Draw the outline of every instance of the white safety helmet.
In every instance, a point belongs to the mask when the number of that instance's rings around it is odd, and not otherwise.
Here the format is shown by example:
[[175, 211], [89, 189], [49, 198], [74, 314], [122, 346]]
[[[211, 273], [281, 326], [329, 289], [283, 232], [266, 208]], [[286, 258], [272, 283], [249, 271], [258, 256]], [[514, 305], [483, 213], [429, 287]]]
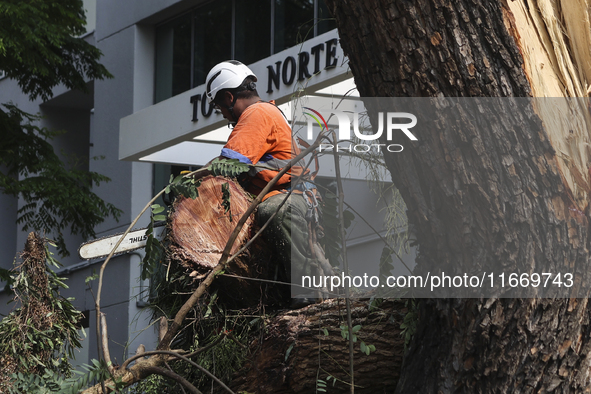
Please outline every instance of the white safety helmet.
[[240, 62], [235, 60], [229, 60], [220, 63], [213, 67], [209, 72], [206, 79], [206, 93], [209, 104], [214, 100], [218, 92], [223, 89], [232, 89], [240, 87], [246, 77], [253, 77], [254, 81], [258, 81], [255, 75], [247, 66]]

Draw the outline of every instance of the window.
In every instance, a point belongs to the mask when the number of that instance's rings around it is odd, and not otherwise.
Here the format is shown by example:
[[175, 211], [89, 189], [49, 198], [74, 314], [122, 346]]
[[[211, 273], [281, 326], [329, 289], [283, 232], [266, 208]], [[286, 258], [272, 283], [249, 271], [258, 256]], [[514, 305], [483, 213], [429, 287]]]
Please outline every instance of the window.
[[237, 59], [246, 64], [249, 64], [266, 57], [271, 54], [271, 8], [269, 0], [237, 0], [235, 3], [236, 8], [234, 53], [233, 58]]
[[158, 102], [187, 90], [191, 87], [191, 38], [192, 24], [191, 15], [186, 14], [157, 28], [156, 33], [156, 91], [155, 100]]
[[335, 28], [335, 24], [322, 0], [218, 0], [210, 2], [160, 25], [156, 29], [156, 81], [155, 102], [159, 102], [204, 83], [207, 73], [214, 65], [223, 60], [236, 59], [248, 65], [306, 40]]
[[316, 26], [317, 32], [316, 30], [316, 35], [322, 34], [332, 30], [336, 28], [336, 21], [331, 15], [324, 1], [320, 1], [317, 5]]
[[288, 48], [294, 46], [298, 43], [310, 38], [314, 37], [314, 0], [275, 0], [274, 21], [274, 54]]
[[186, 90], [204, 83], [208, 72], [221, 59], [230, 59], [232, 56], [231, 52], [232, 36], [232, 0], [219, 0], [196, 10], [193, 15], [194, 28], [193, 37], [194, 42], [193, 49], [193, 80]]

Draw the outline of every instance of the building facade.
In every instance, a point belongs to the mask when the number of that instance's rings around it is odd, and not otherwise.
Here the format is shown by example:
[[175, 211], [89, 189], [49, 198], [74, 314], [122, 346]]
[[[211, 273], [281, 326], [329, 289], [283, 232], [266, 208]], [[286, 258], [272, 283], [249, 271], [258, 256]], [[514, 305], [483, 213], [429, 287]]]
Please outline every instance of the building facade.
[[[248, 65], [258, 77], [257, 89], [264, 100], [274, 100], [288, 109], [294, 94], [311, 93], [326, 97], [343, 94], [354, 85], [332, 21], [322, 0], [127, 0], [86, 1], [89, 32], [85, 37], [103, 52], [102, 62], [113, 75], [113, 79], [88, 82], [89, 95], [56, 87], [52, 100], [30, 102], [12, 79], [0, 79], [0, 103], [12, 101], [25, 111], [43, 115], [42, 126], [66, 130], [66, 134], [55, 140], [56, 150], [87, 157], [87, 169], [109, 176], [112, 181], [96, 188], [96, 193], [105, 200], [114, 204], [124, 212], [119, 221], [107, 220], [95, 230], [99, 237], [124, 231], [154, 194], [164, 187], [170, 175], [183, 169], [201, 166], [218, 154], [230, 131], [223, 120], [204, 99], [206, 74], [212, 66], [223, 60], [236, 59]], [[142, 343], [150, 350], [156, 346], [154, 327], [148, 327], [150, 314], [145, 310], [147, 284], [139, 281], [143, 250], [113, 258], [106, 269], [101, 306], [108, 319], [112, 358], [119, 364]], [[97, 356], [94, 307], [96, 281], [85, 283], [86, 278], [99, 271], [102, 260], [81, 261], [75, 252], [83, 239], [70, 235], [66, 241], [72, 256], [62, 260], [64, 267], [59, 274], [67, 277], [70, 288], [64, 295], [75, 297], [75, 306], [87, 314], [87, 339], [78, 361], [85, 362]], [[0, 227], [0, 267], [10, 268], [15, 255], [23, 248], [27, 236], [15, 224], [20, 201], [0, 194], [0, 210], [5, 219]], [[361, 230], [348, 241], [354, 259], [367, 258], [367, 253], [354, 248], [371, 245], [377, 240], [365, 230]], [[364, 175], [359, 175], [346, 185], [352, 190], [366, 189]], [[0, 295], [0, 314], [10, 312], [9, 295], [3, 291]], [[382, 215], [373, 201], [366, 205], [368, 215]], [[149, 216], [143, 215], [136, 227], [148, 225]], [[354, 191], [355, 198], [364, 201], [366, 197]], [[326, 165], [323, 175], [330, 176], [330, 165]]]

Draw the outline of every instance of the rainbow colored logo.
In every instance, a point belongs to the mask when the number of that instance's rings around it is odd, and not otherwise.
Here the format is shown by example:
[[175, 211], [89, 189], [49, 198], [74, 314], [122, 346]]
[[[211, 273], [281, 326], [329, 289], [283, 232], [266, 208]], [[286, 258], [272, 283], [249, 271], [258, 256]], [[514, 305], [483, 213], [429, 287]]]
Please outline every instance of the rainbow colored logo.
[[[323, 123], [326, 131], [328, 128], [327, 124], [325, 120], [319, 112], [308, 107], [303, 107], [303, 109], [308, 110], [314, 113], [315, 114], [307, 113], [309, 112], [304, 112], [304, 114], [308, 115], [314, 119], [318, 124], [319, 126], [322, 131]], [[320, 119], [320, 120], [315, 116], [316, 114]], [[322, 123], [319, 121], [322, 120]]]

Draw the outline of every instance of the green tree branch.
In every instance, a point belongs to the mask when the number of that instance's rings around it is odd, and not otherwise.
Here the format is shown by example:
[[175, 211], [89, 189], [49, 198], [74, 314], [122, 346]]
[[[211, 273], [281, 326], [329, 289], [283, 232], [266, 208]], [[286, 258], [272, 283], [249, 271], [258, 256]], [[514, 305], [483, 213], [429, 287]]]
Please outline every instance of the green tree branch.
[[0, 129], [4, 135], [0, 142], [0, 192], [22, 199], [23, 204], [18, 210], [17, 224], [22, 225], [22, 231], [32, 230], [43, 233], [53, 234], [60, 254], [66, 257], [69, 253], [65, 244], [64, 231], [80, 235], [85, 238], [95, 237], [94, 227], [110, 216], [118, 220], [122, 211], [110, 203], [104, 201], [92, 191], [93, 187], [109, 181], [108, 177], [95, 172], [84, 171], [65, 164], [55, 153], [50, 141], [57, 133], [35, 126], [31, 122], [39, 119], [20, 110], [13, 105], [4, 104], [5, 112], [0, 106]]

